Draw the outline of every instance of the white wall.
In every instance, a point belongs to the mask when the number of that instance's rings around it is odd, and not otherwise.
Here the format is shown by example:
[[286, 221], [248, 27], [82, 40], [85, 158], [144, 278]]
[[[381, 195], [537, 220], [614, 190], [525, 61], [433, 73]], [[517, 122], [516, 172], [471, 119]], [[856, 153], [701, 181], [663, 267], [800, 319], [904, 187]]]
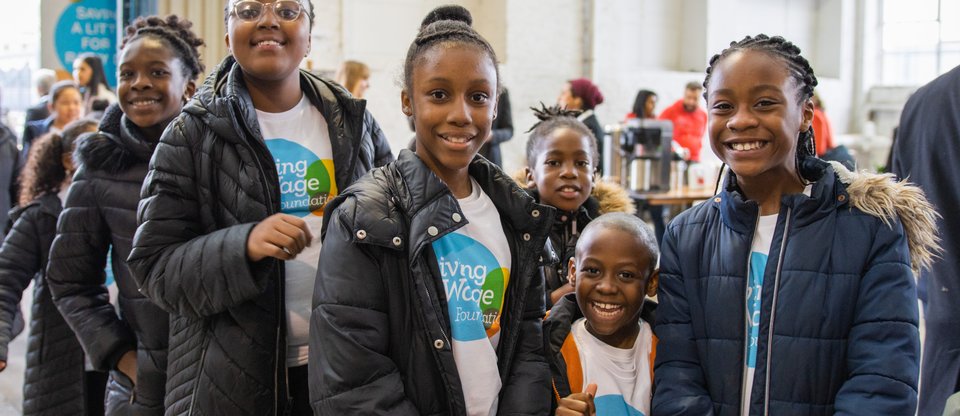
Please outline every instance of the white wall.
[[[526, 131], [535, 120], [528, 108], [542, 102], [552, 104], [565, 81], [582, 76], [592, 77], [605, 95], [605, 102], [596, 109], [601, 123], [615, 123], [630, 111], [636, 91], [643, 87], [656, 91], [660, 97], [659, 112], [682, 96], [684, 83], [702, 80], [709, 57], [746, 35], [762, 33], [783, 35], [798, 45], [811, 62], [820, 79], [819, 92], [827, 106], [836, 133], [846, 133], [853, 107], [856, 0], [785, 1], [781, 0], [454, 0], [472, 11], [476, 27], [493, 45], [501, 62], [502, 83], [510, 89], [515, 129], [514, 139], [503, 145], [505, 170], [512, 171], [523, 166]], [[340, 0], [336, 1], [315, 1], [318, 17], [310, 60], [314, 68], [333, 71], [342, 59], [355, 59], [367, 63], [372, 68], [371, 87], [366, 98], [370, 109], [387, 134], [396, 153], [412, 137], [399, 105], [399, 81], [404, 57], [424, 15], [434, 7], [449, 0]], [[592, 6], [592, 19], [584, 19], [584, 7]], [[585, 52], [584, 39], [593, 39]]]

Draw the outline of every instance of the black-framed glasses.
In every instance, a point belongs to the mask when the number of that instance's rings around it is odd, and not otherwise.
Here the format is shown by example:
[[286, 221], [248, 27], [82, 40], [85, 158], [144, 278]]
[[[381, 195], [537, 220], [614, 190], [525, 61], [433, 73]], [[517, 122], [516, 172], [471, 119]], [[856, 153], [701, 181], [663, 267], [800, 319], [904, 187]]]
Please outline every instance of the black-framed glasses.
[[259, 20], [262, 16], [266, 8], [272, 8], [275, 16], [282, 21], [296, 21], [304, 9], [299, 1], [291, 0], [281, 0], [268, 3], [262, 3], [258, 1], [248, 0], [243, 0], [234, 3], [234, 13], [238, 19], [247, 22], [254, 22]]

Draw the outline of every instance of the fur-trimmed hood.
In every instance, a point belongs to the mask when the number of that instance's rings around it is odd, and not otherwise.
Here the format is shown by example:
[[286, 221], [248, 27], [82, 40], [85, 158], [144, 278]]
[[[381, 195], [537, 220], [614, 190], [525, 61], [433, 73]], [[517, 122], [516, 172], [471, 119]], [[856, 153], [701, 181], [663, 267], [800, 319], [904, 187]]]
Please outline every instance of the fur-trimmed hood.
[[[603, 181], [595, 178], [591, 194], [591, 198], [587, 200], [582, 208], [586, 208], [592, 217], [598, 216], [606, 213], [617, 212], [632, 214], [636, 212], [635, 206], [627, 191], [618, 184], [613, 182]], [[526, 174], [526, 169], [520, 169], [514, 173], [513, 180], [539, 201], [539, 195], [535, 187], [531, 188], [527, 187]]]
[[894, 174], [880, 174], [865, 172], [852, 172], [838, 162], [829, 162], [841, 182], [845, 185], [852, 206], [866, 213], [879, 218], [888, 226], [892, 226], [892, 222], [898, 218], [902, 224], [908, 241], [912, 266], [915, 273], [928, 268], [942, 251], [936, 224], [937, 219], [941, 216], [926, 198], [922, 189], [906, 180], [896, 181]]
[[135, 165], [148, 163], [150, 158], [157, 143], [148, 141], [142, 137], [142, 133], [130, 120], [125, 117], [118, 104], [114, 103], [105, 111], [97, 132], [84, 135], [79, 140], [74, 154], [77, 161], [87, 169], [101, 171], [111, 174], [125, 172]]

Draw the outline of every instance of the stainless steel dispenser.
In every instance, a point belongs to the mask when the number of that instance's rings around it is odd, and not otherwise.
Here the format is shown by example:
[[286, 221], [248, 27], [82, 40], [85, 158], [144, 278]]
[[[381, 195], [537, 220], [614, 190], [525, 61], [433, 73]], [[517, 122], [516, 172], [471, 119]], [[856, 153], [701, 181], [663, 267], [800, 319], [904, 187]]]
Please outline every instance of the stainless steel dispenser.
[[605, 143], [603, 159], [604, 171], [609, 175], [619, 172], [619, 182], [621, 186], [635, 192], [665, 192], [671, 190], [671, 163], [673, 159], [673, 123], [667, 120], [633, 119], [620, 124], [607, 127], [609, 141]]

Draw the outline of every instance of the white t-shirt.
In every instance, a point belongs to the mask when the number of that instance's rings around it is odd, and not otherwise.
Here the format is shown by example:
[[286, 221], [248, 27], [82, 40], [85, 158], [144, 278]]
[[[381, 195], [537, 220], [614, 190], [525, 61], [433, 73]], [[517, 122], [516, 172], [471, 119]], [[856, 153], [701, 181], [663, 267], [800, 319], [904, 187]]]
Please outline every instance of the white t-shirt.
[[306, 365], [308, 360], [309, 325], [312, 298], [321, 247], [320, 235], [324, 205], [338, 193], [328, 126], [322, 114], [303, 96], [299, 103], [292, 109], [282, 113], [271, 113], [256, 111], [258, 122], [266, 144], [275, 162], [280, 185], [281, 201], [281, 212], [302, 218], [307, 224], [314, 238], [310, 246], [306, 247], [295, 259], [285, 262], [285, 299], [287, 318], [287, 367]]
[[742, 415], [748, 416], [752, 389], [755, 372], [761, 309], [761, 297], [764, 273], [773, 236], [777, 225], [778, 214], [760, 216], [754, 236], [751, 250], [746, 291], [746, 314], [747, 338], [746, 357], [744, 365], [745, 373], [743, 388]]
[[448, 302], [448, 311], [452, 332], [452, 349], [463, 390], [467, 412], [471, 416], [496, 415], [501, 382], [496, 351], [500, 333], [500, 315], [509, 279], [511, 260], [509, 245], [503, 230], [499, 213], [492, 201], [471, 177], [472, 193], [466, 198], [457, 200], [468, 223], [459, 229], [435, 241], [432, 246], [436, 255]]
[[641, 327], [633, 346], [628, 349], [615, 348], [599, 340], [586, 329], [585, 318], [580, 318], [571, 326], [571, 333], [576, 343], [581, 361], [584, 387], [591, 383], [597, 384], [597, 391], [594, 401], [597, 415], [626, 416], [649, 415], [652, 396], [652, 359], [654, 358], [653, 333], [648, 323], [641, 321]]

